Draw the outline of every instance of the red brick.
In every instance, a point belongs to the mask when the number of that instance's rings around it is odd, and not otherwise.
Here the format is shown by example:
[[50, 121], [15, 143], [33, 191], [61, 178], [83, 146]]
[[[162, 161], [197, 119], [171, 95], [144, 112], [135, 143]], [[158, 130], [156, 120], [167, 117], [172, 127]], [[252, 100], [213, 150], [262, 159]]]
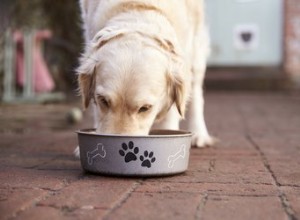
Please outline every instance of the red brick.
[[81, 171], [65, 170], [47, 171], [30, 169], [12, 168], [1, 168], [0, 173], [0, 187], [28, 188], [37, 188], [54, 190], [58, 190], [66, 186], [70, 182], [77, 180], [81, 175]]
[[28, 153], [34, 155], [38, 154], [44, 156], [51, 156], [72, 155], [73, 150], [78, 143], [76, 133], [75, 135], [75, 130], [64, 131], [58, 132], [51, 132], [42, 130], [38, 132], [19, 134], [1, 134], [1, 138], [5, 139], [4, 143], [0, 143], [0, 148], [3, 153], [20, 155]]
[[298, 155], [300, 156], [300, 154], [298, 146], [300, 141], [300, 137], [297, 131], [296, 133], [292, 133], [288, 134], [280, 135], [277, 134], [267, 135], [263, 137], [257, 137], [255, 136], [251, 138], [255, 141], [255, 142], [260, 148], [260, 149], [268, 159], [275, 159], [286, 158], [288, 159], [293, 156]]
[[40, 155], [36, 155], [21, 153], [23, 154], [10, 153], [12, 154], [2, 154], [0, 157], [0, 166], [9, 167], [14, 167], [29, 168], [36, 167], [41, 164], [43, 164], [48, 161], [50, 162], [53, 158], [53, 156], [46, 156], [44, 157]]
[[265, 168], [265, 167], [264, 163], [260, 160], [256, 159], [255, 160], [244, 157], [238, 157], [240, 158], [235, 158], [224, 160], [226, 159], [218, 159], [214, 160], [213, 171], [211, 172], [230, 173], [240, 174], [242, 173], [246, 174], [247, 173], [265, 173], [269, 171]]
[[34, 206], [34, 207], [27, 209], [24, 211], [18, 214], [16, 218], [14, 219], [25, 220], [40, 220], [41, 218], [44, 220], [63, 219], [68, 219], [64, 214], [63, 212], [55, 208], [51, 207], [38, 207]]
[[246, 197], [216, 196], [208, 196], [208, 198], [202, 211], [201, 210], [201, 215], [202, 219], [209, 220], [214, 220], [218, 219], [227, 220], [241, 220], [239, 219], [248, 220], [258, 219], [269, 220], [288, 220], [288, 217], [285, 212], [278, 197]]
[[283, 192], [285, 195], [289, 205], [292, 210], [292, 211], [296, 218], [300, 219], [300, 187], [280, 187], [280, 188]]
[[100, 219], [104, 216], [107, 211], [108, 210], [98, 209], [80, 209], [70, 210], [63, 208], [59, 209], [54, 207], [44, 207], [36, 206], [38, 207], [33, 207], [22, 212], [14, 219], [23, 220], [42, 220], [40, 219], [47, 220], [59, 219], [62, 220], [71, 220], [76, 219], [80, 220], [93, 219]]
[[298, 194], [299, 195], [291, 194], [287, 194], [287, 198], [293, 211], [295, 216], [299, 219], [300, 217], [300, 195]]
[[116, 203], [120, 200], [137, 184], [137, 180], [131, 179], [128, 180], [119, 178], [112, 178], [97, 176], [90, 176], [78, 181], [71, 184], [67, 187], [58, 192], [53, 196], [39, 203], [40, 206], [51, 206], [60, 208], [65, 207], [72, 209], [78, 209], [84, 207], [91, 207], [104, 209], [113, 207], [115, 203]]
[[276, 179], [280, 185], [294, 185], [300, 187], [300, 161], [298, 160], [294, 160], [288, 159], [290, 160], [273, 160], [269, 161], [270, 167], [276, 177]]
[[37, 166], [37, 169], [42, 170], [76, 170], [80, 172], [82, 171], [80, 160], [76, 159], [73, 155], [68, 155], [70, 156], [65, 156], [60, 158], [54, 159], [47, 162], [45, 161], [44, 163]]
[[189, 163], [188, 170], [191, 171], [205, 172], [209, 172], [211, 165], [211, 159], [196, 157], [191, 155], [189, 161], [190, 159]]
[[284, 139], [286, 138], [274, 136], [267, 136], [269, 137], [259, 138], [254, 137], [255, 142], [256, 142], [265, 156], [272, 172], [273, 172], [277, 180], [280, 185], [296, 185], [300, 186], [300, 164], [299, 160], [295, 159], [290, 159], [292, 158], [300, 156], [300, 153], [298, 147], [299, 142], [296, 141], [299, 140], [300, 142], [300, 137], [296, 138]]
[[[17, 135], [14, 137], [8, 137], [12, 139], [10, 144], [4, 145], [2, 146], [3, 150], [0, 156], [0, 166], [31, 168], [48, 169], [76, 169], [81, 170], [80, 165], [80, 161], [77, 159], [75, 159], [72, 153], [77, 143], [76, 135], [72, 132], [67, 133], [55, 134], [55, 138], [56, 139], [48, 138], [54, 135], [53, 133], [41, 134], [38, 139], [33, 134], [23, 135]], [[62, 142], [64, 146], [61, 145]]]
[[187, 219], [195, 219], [199, 203], [201, 203], [202, 197], [200, 194], [182, 193], [132, 193], [128, 199], [119, 207], [107, 216], [106, 219], [121, 219], [136, 220], [145, 219], [149, 220], [166, 219], [178, 220]]
[[273, 185], [244, 184], [232, 184], [210, 183], [188, 183], [166, 182], [151, 182], [145, 181], [134, 191], [139, 192], [161, 193], [168, 192], [179, 192], [208, 194], [209, 195], [231, 195], [239, 196], [237, 195], [244, 196], [274, 196], [278, 195], [278, 189]]
[[29, 207], [30, 207], [35, 204], [34, 203], [38, 201], [48, 194], [48, 192], [40, 189], [13, 189], [8, 187], [6, 188], [0, 188], [0, 219], [4, 219], [13, 217], [17, 215], [20, 211], [24, 210]]
[[206, 148], [192, 148], [190, 152], [191, 157], [195, 156], [206, 159], [225, 158], [229, 158], [244, 157], [255, 158], [259, 158], [259, 154], [258, 153], [254, 148], [249, 146], [245, 148], [245, 145], [237, 145], [239, 144], [234, 145], [230, 142], [232, 141], [225, 140], [223, 140], [215, 146], [210, 147]]
[[217, 183], [240, 184], [266, 184], [271, 185], [275, 182], [274, 181], [270, 173], [264, 172], [250, 173], [236, 173], [238, 174], [232, 173], [210, 172], [193, 172], [188, 170], [188, 171], [180, 175], [170, 177], [158, 178], [151, 181], [166, 181], [170, 182], [193, 183]]

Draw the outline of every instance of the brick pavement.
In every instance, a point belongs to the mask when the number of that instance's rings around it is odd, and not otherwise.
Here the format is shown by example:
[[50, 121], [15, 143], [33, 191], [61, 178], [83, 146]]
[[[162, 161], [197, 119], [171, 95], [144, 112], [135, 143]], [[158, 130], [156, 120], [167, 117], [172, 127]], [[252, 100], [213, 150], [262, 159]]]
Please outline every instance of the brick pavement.
[[32, 105], [18, 106], [0, 105], [0, 219], [52, 219], [188, 219], [221, 220], [246, 219], [279, 219], [300, 219], [300, 96], [280, 93], [207, 93], [206, 98], [206, 116], [210, 131], [221, 140], [215, 147], [201, 149], [192, 149], [188, 171], [183, 174], [170, 177], [150, 178], [121, 178], [93, 175], [82, 172], [79, 161], [73, 158], [71, 153], [77, 141], [76, 135], [73, 131], [80, 127], [84, 127], [85, 123], [69, 126], [65, 120], [65, 115], [71, 105]]

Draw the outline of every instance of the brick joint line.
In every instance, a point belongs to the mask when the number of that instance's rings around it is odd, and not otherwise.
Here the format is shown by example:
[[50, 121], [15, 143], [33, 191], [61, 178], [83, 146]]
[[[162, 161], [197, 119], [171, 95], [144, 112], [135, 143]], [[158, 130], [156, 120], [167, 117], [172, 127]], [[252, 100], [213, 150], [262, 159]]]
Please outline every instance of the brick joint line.
[[134, 191], [139, 187], [137, 186], [140, 186], [144, 180], [140, 180], [136, 182], [135, 182], [129, 190], [119, 199], [113, 207], [109, 209], [107, 213], [104, 215], [103, 220], [108, 219], [108, 216], [123, 205], [130, 197]]
[[[27, 210], [36, 206], [37, 206], [37, 203], [49, 197], [50, 197], [53, 192], [49, 192], [49, 191], [45, 194], [47, 195], [42, 195], [38, 196], [28, 203], [26, 206], [22, 207], [14, 212], [8, 219], [8, 220], [17, 218], [20, 214]], [[45, 191], [47, 190], [42, 190]]]
[[216, 159], [213, 159], [209, 161], [209, 167], [208, 171], [211, 172], [215, 170], [215, 163]]
[[[23, 207], [12, 214], [8, 219], [12, 219], [16, 218], [20, 215], [25, 211], [31, 208], [44, 206], [45, 205], [40, 205], [39, 202], [44, 201], [51, 197], [56, 195], [59, 192], [69, 186], [73, 183], [78, 181], [80, 180], [80, 176], [78, 179], [70, 182], [66, 181], [63, 181], [63, 185], [60, 189], [54, 190], [49, 188], [35, 187], [12, 187], [12, 189], [39, 189], [43, 191], [48, 192], [44, 195], [42, 195], [35, 198], [25, 207]], [[46, 207], [50, 207], [54, 208], [59, 209], [58, 207], [47, 205]]]
[[283, 207], [285, 212], [290, 220], [297, 220], [296, 216], [294, 211], [290, 205], [288, 200], [284, 192], [281, 191], [280, 187], [282, 186], [277, 179], [277, 178], [270, 165], [264, 153], [260, 148], [259, 146], [253, 139], [250, 135], [246, 135], [246, 138], [258, 152], [260, 155], [262, 159], [263, 163], [265, 167], [271, 175], [273, 180], [274, 181], [277, 188], [279, 194], [278, 196], [281, 202], [282, 207]]
[[201, 197], [201, 199], [198, 206], [197, 207], [195, 215], [195, 219], [197, 220], [201, 220], [202, 218], [202, 213], [208, 199], [208, 195], [206, 192], [203, 197], [202, 199]]

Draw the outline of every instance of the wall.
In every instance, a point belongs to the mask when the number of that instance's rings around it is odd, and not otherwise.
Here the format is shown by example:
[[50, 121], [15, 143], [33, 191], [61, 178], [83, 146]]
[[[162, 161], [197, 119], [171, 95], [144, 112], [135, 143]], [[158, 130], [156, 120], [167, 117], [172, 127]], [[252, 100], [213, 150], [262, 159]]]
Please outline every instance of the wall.
[[206, 0], [206, 13], [211, 39], [211, 55], [209, 61], [210, 66], [255, 66], [253, 67], [262, 66], [273, 67], [282, 65], [283, 60], [282, 56], [283, 34], [283, 0]]
[[285, 0], [285, 30], [284, 36], [285, 34], [284, 49], [284, 69], [289, 78], [291, 78], [300, 88], [300, 4], [299, 0]]

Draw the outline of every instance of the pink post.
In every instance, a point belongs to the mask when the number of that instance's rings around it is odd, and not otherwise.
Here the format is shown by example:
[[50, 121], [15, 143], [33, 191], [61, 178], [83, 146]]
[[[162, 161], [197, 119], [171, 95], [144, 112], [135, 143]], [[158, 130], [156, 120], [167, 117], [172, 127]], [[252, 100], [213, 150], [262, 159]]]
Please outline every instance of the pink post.
[[[42, 40], [46, 39], [51, 37], [51, 32], [48, 30], [41, 30], [34, 33], [34, 39], [32, 51], [32, 58], [33, 62], [32, 67], [33, 67], [32, 80], [34, 91], [38, 93], [49, 92], [53, 90], [55, 85], [47, 66], [42, 54], [41, 48], [41, 44]], [[23, 88], [25, 84], [24, 61], [24, 37], [21, 31], [15, 31], [14, 35], [14, 39], [17, 43], [16, 66], [17, 84]]]

